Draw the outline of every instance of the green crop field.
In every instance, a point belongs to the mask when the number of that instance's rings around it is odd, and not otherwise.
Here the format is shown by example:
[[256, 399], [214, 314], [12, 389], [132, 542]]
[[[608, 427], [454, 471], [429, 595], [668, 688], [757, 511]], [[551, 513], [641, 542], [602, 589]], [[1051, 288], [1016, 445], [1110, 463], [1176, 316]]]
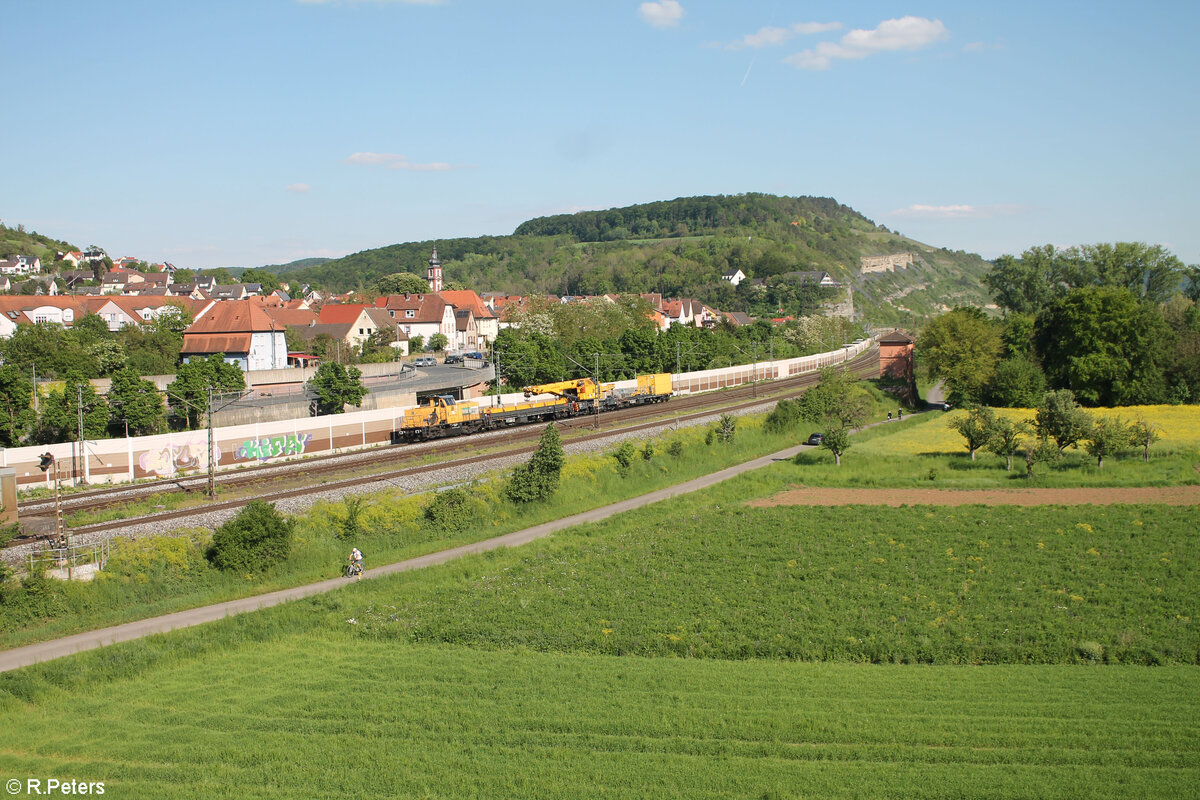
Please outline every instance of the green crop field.
[[62, 693], [47, 692], [30, 706], [13, 702], [0, 712], [0, 768], [6, 778], [35, 776], [105, 782], [105, 796], [123, 798], [434, 797], [438, 798], [857, 797], [1186, 797], [1200, 780], [1200, 727], [1195, 716], [1200, 674], [1184, 667], [911, 667], [639, 658], [509, 651], [483, 653], [471, 648], [360, 640], [342, 631], [287, 635], [152, 669], [144, 674]]

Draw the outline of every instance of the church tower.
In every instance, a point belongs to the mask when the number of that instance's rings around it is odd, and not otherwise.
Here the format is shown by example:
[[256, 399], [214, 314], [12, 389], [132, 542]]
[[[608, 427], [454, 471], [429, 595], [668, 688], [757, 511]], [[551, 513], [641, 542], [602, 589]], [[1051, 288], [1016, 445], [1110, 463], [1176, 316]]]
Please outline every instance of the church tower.
[[441, 291], [443, 286], [441, 262], [438, 258], [436, 247], [435, 247], [428, 262], [427, 277], [431, 293], [436, 293]]

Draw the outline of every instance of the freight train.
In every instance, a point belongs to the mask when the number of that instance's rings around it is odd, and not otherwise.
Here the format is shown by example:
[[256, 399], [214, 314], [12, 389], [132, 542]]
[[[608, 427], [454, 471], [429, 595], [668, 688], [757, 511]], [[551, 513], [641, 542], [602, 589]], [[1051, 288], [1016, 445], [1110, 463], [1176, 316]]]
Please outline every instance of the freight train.
[[503, 405], [485, 405], [476, 400], [456, 400], [447, 394], [429, 397], [427, 404], [407, 410], [399, 429], [393, 433], [393, 440], [410, 442], [472, 433], [532, 422], [549, 421], [625, 408], [630, 406], [664, 402], [672, 396], [671, 374], [660, 373], [638, 376], [636, 387], [618, 390], [614, 384], [599, 384], [591, 378], [587, 378], [523, 387], [525, 397], [551, 396]]

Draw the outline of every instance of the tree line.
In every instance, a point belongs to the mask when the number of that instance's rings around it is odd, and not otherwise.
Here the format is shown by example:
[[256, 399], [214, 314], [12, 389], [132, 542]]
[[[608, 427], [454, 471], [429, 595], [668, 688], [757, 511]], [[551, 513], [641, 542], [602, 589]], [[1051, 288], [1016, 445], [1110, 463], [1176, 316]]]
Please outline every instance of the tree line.
[[1159, 245], [1122, 242], [1057, 249], [1050, 245], [1028, 249], [1019, 257], [1005, 255], [998, 258], [984, 280], [1003, 316], [996, 320], [978, 308], [956, 308], [929, 322], [917, 343], [918, 359], [932, 378], [944, 381], [949, 401], [957, 405], [980, 403], [994, 406], [1037, 407], [1047, 390], [1069, 389], [1084, 406], [1103, 406], [1199, 402], [1200, 391], [1200, 267], [1186, 265]]

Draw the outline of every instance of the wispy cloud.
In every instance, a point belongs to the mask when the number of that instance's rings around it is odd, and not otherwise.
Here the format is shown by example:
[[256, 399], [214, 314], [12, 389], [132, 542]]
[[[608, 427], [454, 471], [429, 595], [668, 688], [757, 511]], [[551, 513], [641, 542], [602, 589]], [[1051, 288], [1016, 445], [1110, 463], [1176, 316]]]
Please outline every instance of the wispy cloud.
[[916, 204], [890, 212], [887, 216], [892, 218], [941, 220], [960, 219], [986, 219], [1016, 215], [1024, 211], [1025, 207], [1017, 204], [999, 204], [976, 206], [967, 204], [935, 205]]
[[860, 29], [851, 30], [843, 36], [839, 42], [821, 42], [817, 47], [788, 56], [784, 61], [802, 69], [817, 70], [827, 70], [835, 59], [852, 60], [862, 59], [878, 53], [901, 51], [915, 51], [948, 38], [951, 34], [941, 21], [908, 16], [901, 18], [882, 21], [876, 28], [868, 30]]
[[796, 23], [786, 27], [765, 26], [755, 33], [746, 35], [741, 39], [726, 46], [730, 49], [753, 48], [782, 45], [797, 35], [811, 35], [840, 29], [844, 26], [839, 22], [820, 23], [812, 22]]
[[294, 193], [305, 193], [311, 191], [311, 186], [305, 183], [295, 183], [284, 187], [286, 191]]
[[683, 7], [677, 0], [659, 0], [655, 2], [641, 2], [638, 13], [642, 20], [654, 27], [665, 28], [677, 26], [685, 14]]
[[414, 163], [405, 156], [398, 154], [386, 153], [356, 152], [344, 160], [344, 163], [360, 165], [380, 166], [386, 169], [430, 172], [435, 171], [447, 171], [466, 167], [453, 165], [446, 162]]

